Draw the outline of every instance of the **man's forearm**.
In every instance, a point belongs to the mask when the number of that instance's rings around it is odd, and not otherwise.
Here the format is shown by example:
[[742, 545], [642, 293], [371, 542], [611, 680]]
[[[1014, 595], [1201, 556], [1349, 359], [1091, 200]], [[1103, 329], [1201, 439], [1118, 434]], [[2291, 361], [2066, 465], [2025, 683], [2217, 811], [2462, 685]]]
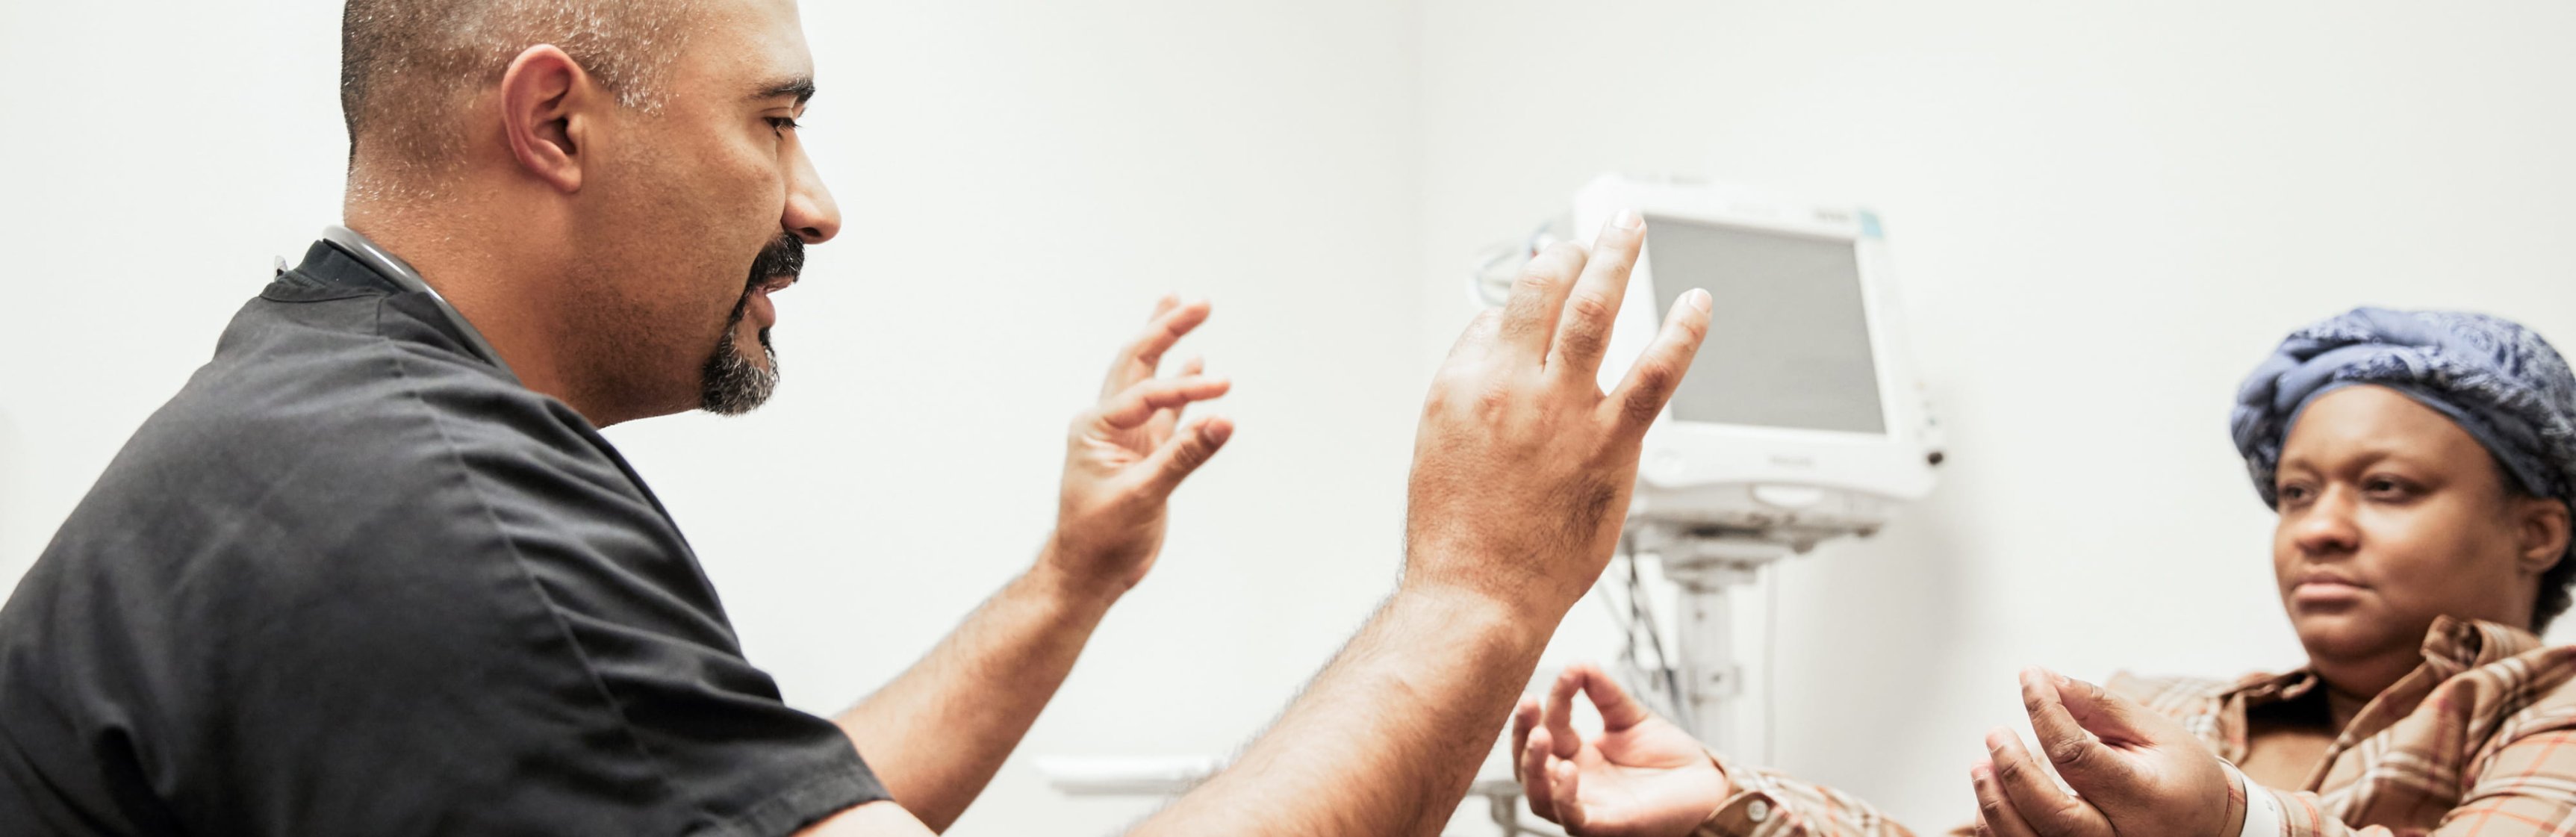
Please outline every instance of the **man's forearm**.
[[983, 790], [1059, 688], [1117, 592], [1076, 583], [1053, 571], [1043, 562], [1006, 585], [913, 667], [837, 719], [897, 802], [935, 831], [944, 831]]
[[1135, 835], [1437, 834], [1464, 795], [1563, 612], [1508, 607], [1464, 592], [1400, 589], [1312, 683], [1271, 729], [1245, 751], [1231, 767], [1133, 830]]

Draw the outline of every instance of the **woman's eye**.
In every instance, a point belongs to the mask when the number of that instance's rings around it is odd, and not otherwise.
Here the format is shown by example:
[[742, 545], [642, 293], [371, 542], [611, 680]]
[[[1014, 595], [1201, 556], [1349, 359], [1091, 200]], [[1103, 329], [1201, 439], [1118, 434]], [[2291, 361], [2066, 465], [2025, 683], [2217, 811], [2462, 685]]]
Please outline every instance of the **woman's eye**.
[[2281, 502], [2297, 502], [2304, 501], [2308, 495], [2306, 486], [2293, 484], [2279, 487], [2276, 492]]

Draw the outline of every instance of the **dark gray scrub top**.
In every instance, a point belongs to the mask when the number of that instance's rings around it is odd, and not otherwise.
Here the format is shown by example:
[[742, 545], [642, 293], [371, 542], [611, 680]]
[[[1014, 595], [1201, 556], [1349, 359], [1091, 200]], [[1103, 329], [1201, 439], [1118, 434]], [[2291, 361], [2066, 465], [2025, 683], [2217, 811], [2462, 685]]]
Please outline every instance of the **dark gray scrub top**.
[[749, 663], [693, 552], [642, 480], [579, 413], [524, 386], [472, 346], [468, 329], [422, 286], [405, 287], [340, 246], [321, 241], [233, 318], [209, 363], [133, 435], [0, 610], [0, 835], [781, 835], [887, 793], [835, 724], [784, 705], [771, 678]]

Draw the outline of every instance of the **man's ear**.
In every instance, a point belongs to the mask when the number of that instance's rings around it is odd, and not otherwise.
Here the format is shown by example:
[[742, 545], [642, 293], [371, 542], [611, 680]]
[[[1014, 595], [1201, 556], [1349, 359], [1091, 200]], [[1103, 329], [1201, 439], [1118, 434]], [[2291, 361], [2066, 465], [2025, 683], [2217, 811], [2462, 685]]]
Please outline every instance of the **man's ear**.
[[2555, 498], [2524, 498], [2518, 516], [2521, 549], [2517, 563], [2520, 568], [2535, 576], [2546, 572], [2565, 556], [2571, 533], [2570, 509], [2567, 503]]
[[582, 150], [593, 122], [594, 110], [603, 100], [588, 73], [566, 53], [552, 44], [542, 44], [525, 49], [508, 65], [500, 85], [504, 134], [516, 163], [529, 175], [565, 193], [578, 192], [582, 181]]

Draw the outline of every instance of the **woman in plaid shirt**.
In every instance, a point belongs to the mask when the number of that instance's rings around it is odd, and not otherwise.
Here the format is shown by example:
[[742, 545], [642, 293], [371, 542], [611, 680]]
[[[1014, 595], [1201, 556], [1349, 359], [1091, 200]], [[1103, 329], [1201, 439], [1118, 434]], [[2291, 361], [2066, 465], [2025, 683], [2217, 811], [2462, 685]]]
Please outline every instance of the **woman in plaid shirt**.
[[[2524, 326], [2487, 315], [2359, 309], [2295, 331], [2247, 380], [2230, 423], [2259, 494], [2280, 513], [2272, 556], [2282, 602], [2310, 659], [2306, 668], [2227, 681], [2116, 677], [2104, 688], [2035, 669], [2022, 673], [2023, 696], [2042, 751], [2032, 755], [2008, 729], [1988, 733], [1989, 756], [1968, 770], [1978, 807], [1973, 832], [1994, 837], [2288, 837], [2423, 834], [2535, 837], [2576, 832], [2576, 645], [2543, 649], [2536, 634], [2571, 605], [2570, 504], [2576, 493], [2576, 378], [2551, 346]], [[1596, 668], [1577, 665], [1560, 677], [1546, 705], [1526, 700], [1514, 717], [1516, 766], [1534, 811], [1583, 835], [1908, 835], [1867, 803], [1832, 789], [1710, 756], [1677, 727], [1650, 714]], [[1585, 739], [1570, 728], [1571, 698], [1580, 690], [1602, 711], [1605, 732]], [[2077, 793], [2070, 795], [2049, 777], [2042, 759]]]

